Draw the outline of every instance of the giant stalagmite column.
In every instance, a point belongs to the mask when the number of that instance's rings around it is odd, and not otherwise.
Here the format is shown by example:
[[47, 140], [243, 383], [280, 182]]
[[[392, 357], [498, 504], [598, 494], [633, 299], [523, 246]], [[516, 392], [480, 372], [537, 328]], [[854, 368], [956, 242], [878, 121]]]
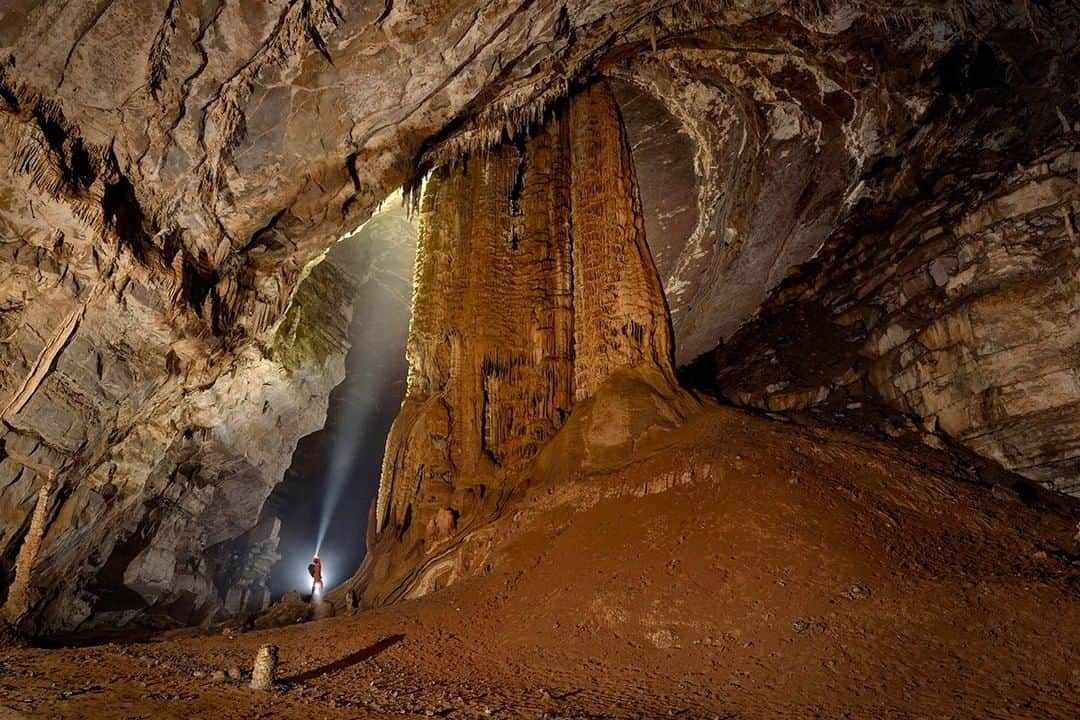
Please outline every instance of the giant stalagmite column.
[[[406, 397], [388, 438], [375, 517], [376, 534], [365, 572], [369, 602], [438, 584], [431, 576], [452, 564], [445, 556], [447, 544], [471, 523], [497, 512], [500, 498], [520, 482], [533, 457], [559, 430], [575, 402], [587, 399], [615, 370], [645, 366], [674, 381], [670, 324], [663, 294], [644, 236], [644, 226], [629, 150], [614, 97], [603, 82], [573, 98], [527, 141], [504, 145], [433, 172], [422, 197], [413, 308], [407, 352], [410, 367]], [[420, 573], [426, 556], [436, 569]]]
[[569, 190], [563, 123], [555, 121], [522, 149], [509, 145], [454, 168], [439, 168], [429, 181], [422, 203], [413, 310], [407, 352], [410, 366], [406, 399], [388, 440], [377, 510], [378, 530], [389, 524], [401, 529], [419, 518], [440, 519], [431, 530], [442, 536], [466, 504], [486, 493], [494, 474], [521, 467], [558, 428], [572, 402], [572, 296], [568, 230]]

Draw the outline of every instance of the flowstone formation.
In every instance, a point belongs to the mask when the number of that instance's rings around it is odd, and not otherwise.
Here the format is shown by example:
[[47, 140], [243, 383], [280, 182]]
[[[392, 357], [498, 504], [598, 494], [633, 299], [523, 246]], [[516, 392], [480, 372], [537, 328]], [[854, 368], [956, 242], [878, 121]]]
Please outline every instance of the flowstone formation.
[[484, 558], [458, 546], [463, 534], [493, 517], [526, 477], [529, 465], [574, 409], [619, 369], [654, 373], [675, 388], [670, 329], [665, 301], [646, 241], [635, 176], [616, 101], [609, 87], [601, 81], [573, 96], [532, 138], [435, 170], [423, 193], [414, 303], [408, 347], [409, 379], [406, 398], [388, 439], [381, 487], [376, 507], [372, 553], [376, 558], [360, 574], [369, 603], [427, 592], [475, 568]]

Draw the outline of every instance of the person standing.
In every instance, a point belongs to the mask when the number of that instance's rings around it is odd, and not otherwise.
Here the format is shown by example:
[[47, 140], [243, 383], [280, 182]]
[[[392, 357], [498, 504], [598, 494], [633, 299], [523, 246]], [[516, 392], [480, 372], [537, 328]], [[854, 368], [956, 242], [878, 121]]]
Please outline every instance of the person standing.
[[320, 596], [324, 590], [320, 557], [315, 556], [311, 564], [309, 564], [309, 574], [313, 577], [312, 594], [313, 598]]

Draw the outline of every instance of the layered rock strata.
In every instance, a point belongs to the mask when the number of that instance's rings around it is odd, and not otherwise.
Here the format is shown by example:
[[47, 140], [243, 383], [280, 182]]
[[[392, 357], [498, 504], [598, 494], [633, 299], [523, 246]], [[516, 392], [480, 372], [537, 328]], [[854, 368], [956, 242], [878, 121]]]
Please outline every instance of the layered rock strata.
[[733, 401], [773, 410], [801, 409], [829, 403], [856, 408], [861, 401], [880, 402], [921, 419], [926, 427], [946, 433], [974, 451], [1052, 489], [1080, 494], [1080, 232], [1080, 150], [1073, 132], [1030, 162], [981, 189], [950, 177], [952, 202], [938, 202], [904, 213], [894, 227], [880, 233], [838, 236], [825, 260], [793, 277], [752, 322], [716, 353], [718, 386]]
[[[162, 346], [152, 323], [127, 329], [128, 346], [113, 346], [100, 334], [113, 332], [116, 319], [126, 316], [111, 305], [120, 302], [130, 312], [138, 293], [122, 302], [110, 291], [77, 308], [81, 321], [36, 377], [32, 362], [25, 371], [39, 387], [21, 406], [16, 395], [7, 405], [0, 470], [0, 511], [5, 519], [0, 538], [6, 574], [15, 580], [8, 594], [8, 616], [26, 631], [59, 634], [123, 627], [130, 623], [163, 625], [196, 623], [225, 613], [262, 608], [268, 599], [265, 579], [276, 556], [277, 526], [275, 518], [255, 528], [264, 500], [283, 475], [298, 437], [322, 427], [329, 391], [341, 379], [355, 279], [331, 260], [312, 269], [269, 346], [252, 346], [238, 353], [224, 373], [203, 387], [187, 387], [183, 378], [173, 378], [157, 389], [154, 363], [164, 363], [167, 377], [184, 345]], [[111, 415], [139, 401], [147, 383], [158, 404], [127, 420], [124, 430], [110, 430]], [[24, 324], [4, 350], [18, 358], [30, 354], [33, 324]], [[146, 365], [145, 376], [131, 375], [133, 365], [119, 366], [108, 358], [114, 348]], [[86, 426], [70, 419], [92, 407], [102, 425]], [[66, 407], [68, 421], [59, 423], [57, 413]], [[153, 309], [142, 307], [149, 321]], [[86, 473], [77, 482], [71, 474]]]
[[370, 563], [366, 589], [369, 602], [416, 590], [417, 579], [400, 576], [440, 550], [444, 553], [465, 530], [488, 518], [524, 478], [530, 463], [575, 407], [619, 369], [649, 369], [674, 388], [670, 327], [662, 291], [646, 242], [633, 168], [614, 95], [605, 83], [597, 83], [571, 99], [531, 138], [435, 171], [423, 193], [413, 312], [408, 344], [409, 378], [406, 398], [388, 439], [381, 487], [375, 512], [378, 558]]

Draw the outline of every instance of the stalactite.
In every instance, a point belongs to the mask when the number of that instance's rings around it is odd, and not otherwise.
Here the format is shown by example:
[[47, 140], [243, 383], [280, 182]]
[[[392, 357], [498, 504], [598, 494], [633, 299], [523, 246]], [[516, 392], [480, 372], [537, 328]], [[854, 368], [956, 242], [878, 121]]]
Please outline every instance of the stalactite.
[[165, 12], [165, 16], [152, 44], [148, 59], [147, 84], [151, 95], [157, 99], [167, 73], [168, 66], [171, 56], [171, 44], [176, 33], [181, 4], [178, 0], [169, 0], [169, 4]]

